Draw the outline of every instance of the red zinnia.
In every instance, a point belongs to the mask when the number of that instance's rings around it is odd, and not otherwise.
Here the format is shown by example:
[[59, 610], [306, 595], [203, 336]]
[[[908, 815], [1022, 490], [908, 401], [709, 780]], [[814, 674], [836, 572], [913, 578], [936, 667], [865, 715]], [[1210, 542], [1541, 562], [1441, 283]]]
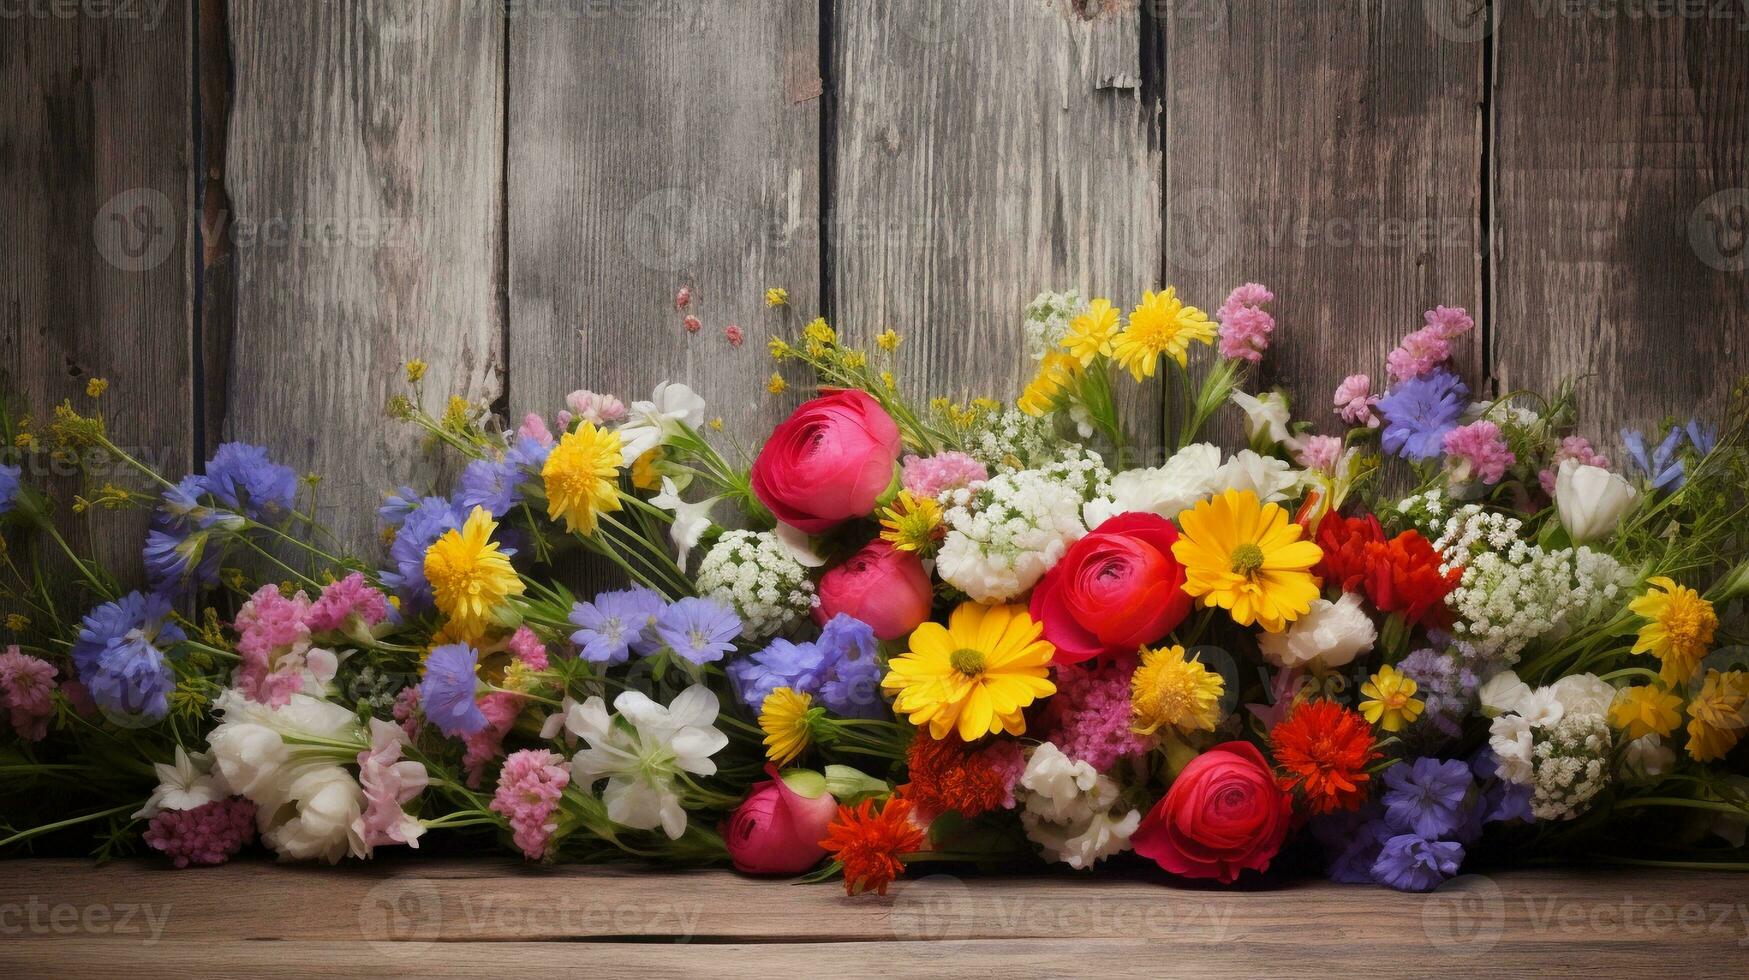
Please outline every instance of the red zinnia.
[[1284, 772], [1280, 778], [1284, 789], [1300, 788], [1313, 814], [1357, 809], [1367, 800], [1368, 766], [1382, 755], [1374, 748], [1372, 728], [1360, 714], [1329, 700], [1301, 702], [1270, 734], [1275, 761]]
[[904, 796], [914, 803], [920, 818], [931, 819], [944, 812], [952, 811], [969, 818], [1013, 804], [1013, 787], [1024, 767], [1018, 744], [1012, 741], [996, 743], [982, 751], [972, 751], [954, 734], [937, 741], [921, 731], [912, 743], [908, 754], [909, 782], [904, 789]]
[[1442, 557], [1418, 531], [1408, 530], [1387, 541], [1378, 519], [1370, 514], [1350, 519], [1333, 515], [1322, 523], [1316, 540], [1324, 552], [1324, 559], [1317, 570], [1326, 582], [1336, 584], [1344, 591], [1362, 591], [1378, 609], [1387, 613], [1401, 613], [1410, 625], [1448, 626], [1450, 619], [1443, 600], [1459, 584], [1462, 570], [1454, 569], [1448, 574], [1441, 574]]
[[854, 895], [870, 889], [884, 896], [887, 887], [904, 869], [903, 856], [924, 850], [926, 841], [925, 833], [909, 820], [914, 805], [908, 800], [896, 797], [889, 799], [878, 813], [874, 811], [874, 800], [865, 800], [857, 809], [841, 805], [828, 828], [828, 836], [819, 843], [842, 865], [847, 894]]

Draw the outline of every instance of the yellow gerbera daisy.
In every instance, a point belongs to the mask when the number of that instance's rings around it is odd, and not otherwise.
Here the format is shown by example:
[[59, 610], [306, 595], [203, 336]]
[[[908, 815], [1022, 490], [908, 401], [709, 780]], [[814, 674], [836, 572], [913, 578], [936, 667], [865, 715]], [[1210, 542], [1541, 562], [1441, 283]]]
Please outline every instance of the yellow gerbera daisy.
[[1424, 709], [1424, 702], [1412, 696], [1418, 691], [1417, 682], [1392, 666], [1384, 666], [1360, 688], [1364, 698], [1358, 708], [1368, 722], [1376, 725], [1386, 732], [1398, 732], [1418, 718]]
[[1156, 649], [1143, 649], [1140, 664], [1132, 677], [1132, 707], [1136, 733], [1153, 734], [1163, 728], [1172, 728], [1182, 733], [1213, 730], [1220, 720], [1219, 702], [1224, 689], [1223, 678], [1195, 659], [1187, 659], [1181, 645]]
[[759, 727], [766, 733], [763, 742], [768, 760], [779, 767], [784, 766], [802, 754], [812, 744], [812, 696], [785, 686], [772, 691], [763, 702], [758, 720]]
[[1129, 371], [1137, 382], [1154, 374], [1161, 354], [1169, 356], [1182, 366], [1187, 364], [1189, 342], [1211, 344], [1216, 335], [1216, 327], [1200, 309], [1183, 304], [1177, 297], [1173, 286], [1159, 293], [1145, 292], [1142, 301], [1130, 314], [1127, 328], [1117, 337], [1113, 349], [1113, 359]]
[[446, 630], [460, 641], [471, 643], [481, 637], [491, 625], [499, 624], [507, 598], [524, 593], [524, 584], [497, 543], [491, 539], [497, 525], [484, 508], [475, 506], [460, 530], [449, 530], [429, 547], [424, 560], [424, 572], [431, 586], [435, 604], [448, 620]]
[[1687, 749], [1693, 759], [1703, 762], [1720, 760], [1738, 743], [1749, 724], [1749, 673], [1742, 671], [1721, 672], [1709, 669], [1698, 693], [1689, 704], [1688, 744]]
[[1611, 725], [1624, 732], [1629, 739], [1637, 739], [1649, 734], [1666, 737], [1680, 724], [1682, 700], [1678, 697], [1653, 685], [1641, 685], [1622, 689], [1609, 707], [1608, 718]]
[[1711, 603], [1700, 596], [1695, 590], [1681, 586], [1669, 577], [1650, 578], [1648, 591], [1630, 603], [1629, 608], [1635, 614], [1650, 621], [1639, 630], [1633, 653], [1649, 653], [1661, 660], [1660, 677], [1669, 685], [1691, 681], [1713, 639], [1718, 620]]
[[948, 626], [932, 622], [921, 624], [910, 637], [910, 651], [890, 661], [882, 689], [896, 693], [895, 712], [907, 715], [914, 726], [927, 727], [932, 738], [941, 739], [957, 729], [960, 738], [968, 742], [999, 731], [1018, 736], [1026, 730], [1022, 710], [1037, 699], [1054, 695], [1056, 688], [1046, 675], [1056, 647], [1042, 638], [1042, 625], [1032, 619], [1024, 605], [985, 606], [966, 601], [951, 614]]
[[928, 552], [933, 550], [938, 532], [942, 528], [943, 510], [935, 498], [915, 496], [910, 490], [901, 490], [894, 503], [880, 511], [881, 538], [889, 542], [899, 551]]
[[1045, 355], [1035, 376], [1028, 384], [1015, 404], [1022, 412], [1035, 417], [1043, 416], [1053, 408], [1059, 395], [1075, 378], [1081, 369], [1081, 364], [1074, 356], [1060, 352], [1050, 352]]
[[1113, 349], [1112, 344], [1119, 330], [1119, 312], [1105, 299], [1094, 299], [1090, 303], [1087, 311], [1072, 320], [1068, 331], [1059, 343], [1083, 366], [1090, 365], [1097, 355], [1111, 356]]
[[565, 433], [550, 453], [542, 469], [548, 503], [548, 517], [555, 520], [564, 519], [568, 533], [581, 530], [586, 537], [595, 533], [598, 513], [619, 511], [618, 480], [622, 452], [620, 436], [615, 431], [597, 428], [593, 423], [585, 421], [576, 431]]
[[1183, 534], [1173, 547], [1173, 555], [1186, 569], [1185, 591], [1206, 607], [1227, 608], [1236, 624], [1247, 626], [1256, 623], [1269, 632], [1279, 632], [1310, 609], [1311, 602], [1319, 596], [1319, 582], [1309, 571], [1322, 560], [1322, 551], [1315, 543], [1300, 540], [1304, 528], [1288, 520], [1287, 512], [1274, 503], [1261, 504], [1254, 492], [1230, 489], [1179, 514]]

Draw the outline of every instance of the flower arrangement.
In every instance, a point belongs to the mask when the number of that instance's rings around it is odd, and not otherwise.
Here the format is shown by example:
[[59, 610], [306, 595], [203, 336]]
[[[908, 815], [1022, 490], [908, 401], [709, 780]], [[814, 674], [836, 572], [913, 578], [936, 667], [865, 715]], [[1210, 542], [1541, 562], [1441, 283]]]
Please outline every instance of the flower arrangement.
[[[1095, 866], [1129, 861], [1220, 884], [1315, 867], [1333, 879], [1427, 891], [1475, 860], [1607, 860], [1741, 868], [1749, 807], [1749, 657], [1742, 648], [1749, 566], [1749, 395], [1719, 419], [1624, 435], [1618, 468], [1581, 432], [1572, 389], [1477, 398], [1449, 361], [1475, 325], [1463, 310], [1438, 306], [1385, 360], [1386, 385], [1353, 373], [1310, 418], [1296, 418], [1286, 392], [1246, 390], [1276, 331], [1270, 290], [1246, 283], [1209, 316], [1168, 287], [1127, 310], [1074, 292], [1042, 294], [1025, 309], [1015, 341], [1036, 368], [1013, 402], [911, 397], [892, 372], [901, 337], [889, 329], [856, 348], [821, 318], [770, 339], [777, 395], [808, 374], [817, 389], [750, 456], [722, 451], [705, 403], [682, 383], [662, 383], [645, 402], [582, 390], [511, 428], [460, 398], [431, 413], [418, 361], [388, 410], [460, 462], [448, 494], [402, 487], [384, 497], [380, 555], [343, 554], [315, 517], [318, 485], [245, 443], [223, 445], [197, 475], [159, 474], [115, 444], [96, 408], [0, 418], [20, 465], [0, 467], [7, 647], [0, 657], [6, 851], [89, 833], [102, 857], [143, 846], [179, 867], [222, 862], [257, 842], [286, 860], [361, 860], [386, 847], [505, 847], [532, 861], [722, 862], [751, 875], [839, 877], [850, 892], [879, 891], [920, 862]], [[81, 555], [60, 528], [88, 511], [149, 509], [141, 579]], [[25, 465], [51, 458], [86, 476], [69, 502], [25, 476]], [[1125, 385], [1163, 385], [1164, 419], [1123, 418]], [[1227, 450], [1204, 434], [1223, 410], [1239, 420], [1248, 444]], [[786, 293], [772, 288], [769, 315], [787, 323]], [[580, 592], [605, 567], [616, 586]]]

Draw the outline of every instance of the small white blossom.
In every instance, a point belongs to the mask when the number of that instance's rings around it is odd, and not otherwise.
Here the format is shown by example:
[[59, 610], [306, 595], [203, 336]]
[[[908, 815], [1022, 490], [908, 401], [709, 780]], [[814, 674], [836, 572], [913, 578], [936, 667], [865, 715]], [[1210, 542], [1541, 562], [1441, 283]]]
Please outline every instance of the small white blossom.
[[1075, 289], [1059, 293], [1041, 292], [1026, 307], [1022, 325], [1026, 340], [1027, 353], [1035, 361], [1041, 361], [1047, 352], [1059, 349], [1062, 338], [1067, 334], [1071, 320], [1085, 311], [1088, 306]]
[[818, 601], [807, 570], [775, 533], [732, 530], [724, 533], [705, 555], [697, 571], [698, 592], [733, 607], [743, 622], [742, 636], [750, 641], [772, 636], [801, 621]]
[[721, 497], [714, 497], [695, 503], [688, 503], [682, 499], [673, 480], [668, 477], [662, 477], [661, 492], [649, 500], [653, 505], [672, 512], [674, 516], [670, 529], [671, 538], [677, 550], [677, 562], [684, 571], [690, 550], [695, 547], [703, 535], [713, 524], [709, 513]]
[[191, 757], [179, 743], [174, 750], [174, 763], [154, 763], [159, 782], [143, 807], [132, 815], [132, 819], [148, 819], [165, 810], [177, 811], [194, 809], [206, 804], [228, 798], [232, 793], [222, 776], [212, 771], [212, 759], [205, 753], [196, 753]]
[[1001, 602], [1020, 595], [1032, 587], [1086, 531], [1079, 514], [1088, 493], [1106, 490], [1102, 467], [1096, 472], [1082, 462], [1069, 462], [1048, 470], [1024, 470], [998, 475], [976, 490], [960, 490], [949, 494], [943, 522], [948, 529], [936, 561], [940, 578], [982, 603]]
[[1121, 513], [1146, 512], [1174, 520], [1183, 512], [1216, 491], [1216, 475], [1221, 467], [1221, 451], [1216, 445], [1202, 443], [1185, 446], [1161, 467], [1125, 471], [1112, 478], [1110, 495], [1092, 500], [1085, 507], [1086, 523], [1089, 529], [1095, 529], [1106, 520]]
[[1288, 499], [1289, 492], [1301, 484], [1303, 475], [1284, 460], [1274, 457], [1264, 457], [1250, 450], [1243, 450], [1230, 458], [1212, 478], [1217, 491], [1228, 489], [1253, 492], [1261, 502], [1280, 502]]
[[704, 419], [706, 402], [683, 383], [663, 382], [656, 387], [650, 401], [633, 402], [626, 420], [618, 429], [622, 444], [622, 465], [630, 466], [646, 452], [660, 445], [682, 424], [697, 427]]

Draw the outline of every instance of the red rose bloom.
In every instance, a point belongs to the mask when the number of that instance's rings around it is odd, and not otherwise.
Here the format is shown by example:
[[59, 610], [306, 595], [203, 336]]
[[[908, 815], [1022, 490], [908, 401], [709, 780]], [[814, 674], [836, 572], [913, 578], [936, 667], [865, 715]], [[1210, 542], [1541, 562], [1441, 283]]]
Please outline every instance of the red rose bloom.
[[1169, 634], [1189, 613], [1192, 600], [1183, 590], [1186, 574], [1171, 552], [1179, 532], [1169, 520], [1151, 513], [1126, 513], [1110, 519], [1069, 548], [1064, 557], [1041, 579], [1032, 596], [1029, 614], [1044, 625], [1043, 637], [1057, 647], [1056, 665], [1078, 663], [1103, 654], [1130, 653]]
[[846, 520], [868, 515], [894, 480], [901, 442], [896, 424], [874, 398], [859, 390], [838, 390], [803, 404], [774, 430], [751, 468], [751, 485], [756, 497], [780, 520], [809, 534], [821, 534]]
[[1409, 530], [1387, 540], [1377, 518], [1369, 514], [1358, 518], [1329, 517], [1322, 523], [1316, 540], [1324, 552], [1324, 559], [1317, 571], [1327, 582], [1337, 584], [1343, 591], [1364, 593], [1378, 610], [1388, 613], [1400, 613], [1411, 624], [1440, 628], [1450, 624], [1450, 616], [1443, 599], [1459, 584], [1462, 570], [1454, 569], [1448, 574], [1441, 574], [1442, 555], [1416, 530]]
[[1284, 791], [1259, 750], [1248, 742], [1228, 742], [1216, 746], [1193, 759], [1172, 784], [1166, 796], [1152, 808], [1130, 840], [1136, 853], [1155, 861], [1163, 870], [1189, 878], [1212, 879], [1231, 885], [1245, 869], [1265, 871], [1287, 836], [1292, 816], [1291, 795]]

